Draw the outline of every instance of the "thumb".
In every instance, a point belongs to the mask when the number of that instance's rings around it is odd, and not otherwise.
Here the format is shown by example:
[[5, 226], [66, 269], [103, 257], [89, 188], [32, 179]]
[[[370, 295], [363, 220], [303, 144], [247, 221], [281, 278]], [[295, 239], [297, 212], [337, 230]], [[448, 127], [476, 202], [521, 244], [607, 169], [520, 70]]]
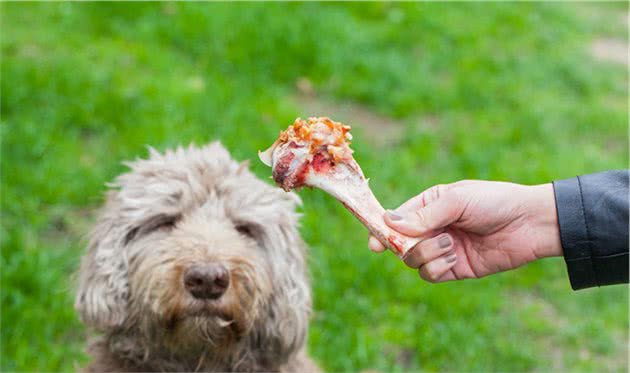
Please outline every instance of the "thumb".
[[458, 220], [461, 215], [463, 205], [462, 201], [456, 194], [446, 192], [437, 199], [433, 200], [423, 207], [403, 214], [397, 211], [388, 210], [385, 214], [384, 219], [387, 225], [401, 233], [410, 236], [420, 236], [443, 228]]

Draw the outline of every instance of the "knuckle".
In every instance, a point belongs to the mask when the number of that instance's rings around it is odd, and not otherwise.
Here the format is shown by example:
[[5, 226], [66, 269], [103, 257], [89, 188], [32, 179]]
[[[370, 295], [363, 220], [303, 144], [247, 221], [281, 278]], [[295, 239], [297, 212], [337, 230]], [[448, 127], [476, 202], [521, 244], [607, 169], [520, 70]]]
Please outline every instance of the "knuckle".
[[464, 194], [461, 190], [457, 189], [452, 189], [445, 193], [444, 193], [442, 198], [446, 203], [447, 205], [452, 207], [455, 208], [458, 204], [464, 200]]
[[432, 201], [439, 199], [444, 189], [444, 185], [442, 184], [438, 184], [433, 186], [429, 189], [429, 196], [430, 196], [429, 200]]
[[439, 184], [434, 187], [434, 193], [435, 199], [439, 199], [441, 195], [443, 195], [447, 190], [447, 186], [444, 184]]
[[466, 186], [470, 185], [470, 184], [475, 182], [475, 180], [468, 179], [464, 179], [450, 184], [448, 185], [452, 188]]
[[412, 250], [409, 255], [404, 261], [406, 265], [412, 268], [418, 268], [424, 264], [425, 263], [424, 256], [424, 255], [420, 246], [416, 244]]
[[427, 192], [422, 192], [420, 196], [421, 196], [421, 206], [426, 206], [426, 205], [428, 202], [427, 198], [428, 194]]
[[418, 269], [418, 273], [421, 279], [425, 280], [426, 281], [430, 282], [425, 273], [422, 267]]
[[425, 265], [420, 268], [420, 276], [425, 280], [431, 283], [436, 283], [439, 277], [437, 274]]
[[439, 277], [434, 273], [430, 272], [427, 277], [428, 277], [428, 281], [432, 283], [436, 283], [437, 282]]
[[423, 264], [427, 262], [426, 248], [420, 243], [416, 245], [414, 249], [414, 253], [416, 260], [419, 264]]
[[417, 269], [419, 268], [419, 264], [414, 260], [410, 259], [408, 259], [404, 261], [405, 265], [412, 269]]

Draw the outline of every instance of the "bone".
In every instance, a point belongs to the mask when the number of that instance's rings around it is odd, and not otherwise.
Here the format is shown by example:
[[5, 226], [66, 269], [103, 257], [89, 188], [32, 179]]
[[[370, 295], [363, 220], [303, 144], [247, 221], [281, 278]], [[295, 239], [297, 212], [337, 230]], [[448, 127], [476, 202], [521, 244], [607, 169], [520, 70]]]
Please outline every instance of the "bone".
[[281, 134], [269, 149], [258, 153], [261, 161], [272, 168], [272, 176], [275, 182], [286, 191], [307, 186], [321, 189], [337, 199], [384, 245], [402, 259], [414, 245], [420, 242], [419, 238], [406, 236], [388, 227], [383, 219], [384, 209], [374, 195], [359, 165], [352, 156], [352, 151], [349, 146], [351, 138], [350, 127], [325, 117], [303, 119], [299, 118]]

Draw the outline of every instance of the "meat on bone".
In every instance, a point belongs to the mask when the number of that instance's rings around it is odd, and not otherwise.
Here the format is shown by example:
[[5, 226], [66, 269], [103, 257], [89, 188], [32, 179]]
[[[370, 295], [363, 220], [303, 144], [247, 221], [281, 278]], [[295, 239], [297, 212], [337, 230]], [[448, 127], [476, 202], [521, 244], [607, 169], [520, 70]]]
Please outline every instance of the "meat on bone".
[[360, 167], [353, 157], [349, 145], [351, 140], [350, 127], [325, 117], [313, 117], [306, 120], [298, 119], [284, 131], [281, 132], [279, 137], [267, 150], [258, 153], [261, 161], [272, 168], [272, 176], [275, 182], [286, 191], [306, 186], [320, 188], [337, 199], [360, 221], [364, 224], [372, 235], [401, 258], [421, 239], [407, 236], [388, 227], [383, 219], [384, 209], [373, 194]]

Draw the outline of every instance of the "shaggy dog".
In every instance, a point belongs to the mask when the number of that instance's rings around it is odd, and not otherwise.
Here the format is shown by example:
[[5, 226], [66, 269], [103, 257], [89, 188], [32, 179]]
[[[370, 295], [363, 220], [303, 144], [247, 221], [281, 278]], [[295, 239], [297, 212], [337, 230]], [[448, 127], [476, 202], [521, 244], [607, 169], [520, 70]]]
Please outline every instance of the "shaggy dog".
[[218, 142], [202, 147], [181, 148], [161, 154], [150, 148], [150, 158], [127, 163], [131, 171], [119, 176], [111, 186], [105, 206], [92, 233], [87, 253], [82, 260], [75, 306], [85, 324], [101, 333], [88, 348], [93, 358], [86, 371], [315, 371], [318, 367], [306, 356], [305, 347], [311, 299], [305, 263], [305, 247], [298, 233], [296, 207], [300, 202], [297, 196], [283, 191], [257, 179], [248, 169], [246, 163], [237, 164]]

